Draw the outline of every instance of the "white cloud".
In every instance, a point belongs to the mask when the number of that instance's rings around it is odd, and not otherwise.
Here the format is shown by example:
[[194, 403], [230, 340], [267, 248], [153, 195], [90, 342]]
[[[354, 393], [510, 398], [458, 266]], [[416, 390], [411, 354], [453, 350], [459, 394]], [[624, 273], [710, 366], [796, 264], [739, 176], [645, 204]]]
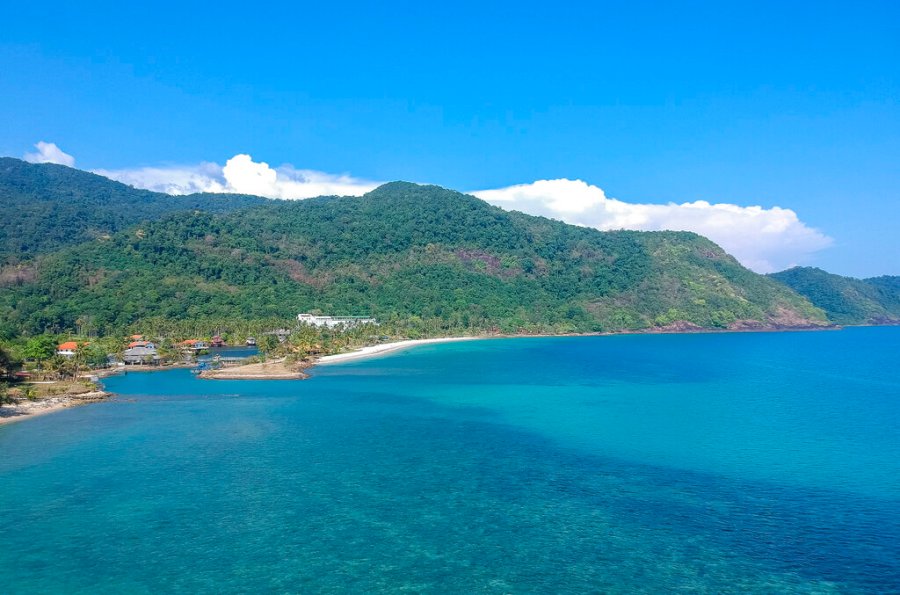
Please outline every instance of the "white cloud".
[[503, 208], [558, 219], [569, 223], [592, 227], [602, 230], [626, 229], [635, 230], [667, 230], [692, 231], [711, 239], [749, 268], [764, 273], [783, 269], [807, 261], [811, 255], [831, 245], [832, 239], [802, 222], [793, 210], [778, 207], [742, 206], [727, 203], [713, 204], [703, 201], [689, 203], [647, 204], [630, 203], [606, 197], [602, 189], [579, 180], [558, 179], [540, 181], [493, 190], [477, 191], [474, 195]]
[[255, 162], [249, 154], [238, 154], [228, 160], [224, 166], [207, 162], [189, 166], [179, 165], [113, 170], [93, 170], [98, 174], [137, 187], [172, 194], [186, 194], [198, 192], [254, 194], [271, 198], [292, 199], [302, 199], [325, 195], [361, 195], [377, 187], [378, 183], [359, 179], [346, 175], [332, 174], [311, 170], [302, 170], [286, 164], [275, 169], [265, 162]]
[[75, 158], [61, 150], [55, 143], [50, 143], [43, 141], [39, 141], [34, 145], [37, 150], [36, 152], [24, 153], [23, 160], [33, 163], [50, 163], [73, 167], [75, 163]]
[[189, 194], [199, 192], [225, 192], [227, 187], [222, 172], [222, 167], [214, 163], [204, 163], [191, 166], [163, 166], [113, 170], [97, 169], [92, 172], [135, 187], [171, 194]]

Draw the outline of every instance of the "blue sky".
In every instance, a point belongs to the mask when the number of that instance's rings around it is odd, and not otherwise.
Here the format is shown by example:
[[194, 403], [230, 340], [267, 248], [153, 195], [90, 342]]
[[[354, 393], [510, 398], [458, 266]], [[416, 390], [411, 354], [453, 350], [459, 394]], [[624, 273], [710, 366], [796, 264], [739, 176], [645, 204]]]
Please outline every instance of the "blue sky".
[[[221, 165], [240, 153], [258, 162], [351, 176], [363, 181], [408, 180], [433, 183], [467, 191], [499, 189], [540, 180], [581, 180], [626, 203], [703, 202], [790, 209], [800, 221], [791, 229], [817, 230], [828, 241], [782, 233], [770, 266], [804, 263], [855, 276], [900, 273], [900, 104], [900, 2], [804, 2], [454, 3], [436, 7], [428, 3], [277, 3], [212, 7], [205, 3], [19, 3], [5, 8], [0, 32], [0, 154], [22, 157], [38, 141], [52, 142], [76, 158], [76, 167], [124, 172], [147, 166], [177, 168], [210, 162]], [[560, 196], [536, 198], [519, 193], [493, 196], [498, 203], [599, 227], [610, 208], [560, 206]], [[716, 240], [724, 245], [757, 232], [728, 220]], [[677, 214], [644, 210], [657, 227]], [[577, 192], [578, 188], [558, 183], [546, 192]], [[769, 227], [785, 222], [768, 211]], [[790, 243], [808, 242], [791, 253]]]

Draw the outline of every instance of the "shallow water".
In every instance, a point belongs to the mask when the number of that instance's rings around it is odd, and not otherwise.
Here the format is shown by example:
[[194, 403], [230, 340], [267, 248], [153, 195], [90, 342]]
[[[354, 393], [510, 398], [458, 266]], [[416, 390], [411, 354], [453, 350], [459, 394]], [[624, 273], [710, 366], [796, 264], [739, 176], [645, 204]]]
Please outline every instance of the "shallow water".
[[900, 381], [896, 378], [900, 328], [866, 328], [816, 333], [674, 335], [494, 340], [425, 346], [377, 358], [319, 367], [309, 381], [202, 381], [185, 370], [132, 374], [106, 380], [119, 399], [0, 428], [0, 574], [6, 592], [497, 592], [838, 592], [900, 592]]

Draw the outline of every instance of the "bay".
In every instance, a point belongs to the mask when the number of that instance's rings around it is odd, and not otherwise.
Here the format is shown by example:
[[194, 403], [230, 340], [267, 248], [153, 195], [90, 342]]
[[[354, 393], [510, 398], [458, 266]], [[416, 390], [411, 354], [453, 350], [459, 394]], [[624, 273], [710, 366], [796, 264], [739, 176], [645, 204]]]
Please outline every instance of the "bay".
[[131, 374], [105, 380], [118, 399], [0, 428], [0, 569], [5, 592], [484, 592], [670, 592], [900, 592], [900, 419], [900, 328], [850, 328], [838, 332], [758, 333], [499, 339], [422, 346], [390, 355], [315, 368], [308, 381], [203, 381], [184, 370]]

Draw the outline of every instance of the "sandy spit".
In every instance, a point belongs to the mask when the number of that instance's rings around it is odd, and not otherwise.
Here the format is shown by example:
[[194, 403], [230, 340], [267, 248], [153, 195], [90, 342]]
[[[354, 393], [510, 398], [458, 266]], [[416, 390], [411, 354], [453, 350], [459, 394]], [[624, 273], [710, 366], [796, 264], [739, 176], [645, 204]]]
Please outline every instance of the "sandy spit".
[[204, 371], [200, 373], [199, 377], [205, 379], [235, 379], [258, 380], [287, 380], [304, 379], [308, 376], [296, 366], [289, 366], [283, 359], [259, 363], [249, 364]]

